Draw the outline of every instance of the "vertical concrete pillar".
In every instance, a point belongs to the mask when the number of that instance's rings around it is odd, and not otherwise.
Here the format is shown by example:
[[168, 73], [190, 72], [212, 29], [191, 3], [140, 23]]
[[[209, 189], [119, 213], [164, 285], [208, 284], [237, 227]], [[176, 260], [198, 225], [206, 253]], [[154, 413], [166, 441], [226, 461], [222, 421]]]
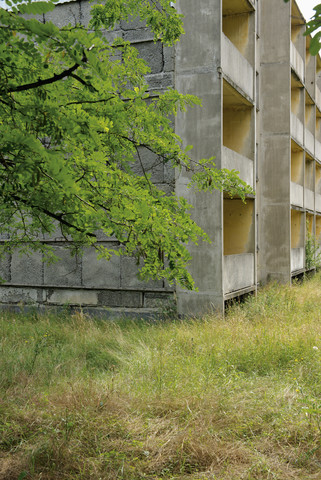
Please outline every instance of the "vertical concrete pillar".
[[[185, 34], [176, 47], [176, 70], [175, 74], [176, 88], [181, 92], [195, 94], [201, 98], [203, 106], [194, 108], [178, 115], [175, 126], [176, 132], [182, 139], [184, 145], [194, 145], [191, 155], [194, 160], [216, 156], [216, 166], [221, 167], [222, 117], [222, 81], [220, 73], [220, 50], [222, 25], [220, 0], [203, 0], [199, 3], [192, 0], [178, 0], [176, 4], [179, 11], [185, 15], [184, 22]], [[221, 192], [209, 193], [198, 193], [186, 187], [191, 177], [185, 172], [181, 172], [176, 179], [176, 195], [185, 197], [194, 208], [192, 216], [211, 238], [212, 244], [202, 243], [197, 246], [191, 244], [190, 249], [193, 258], [190, 270], [198, 290], [192, 292], [177, 288], [178, 311], [182, 314], [202, 314], [211, 310], [222, 310], [224, 305], [223, 294], [223, 285], [222, 196]]]

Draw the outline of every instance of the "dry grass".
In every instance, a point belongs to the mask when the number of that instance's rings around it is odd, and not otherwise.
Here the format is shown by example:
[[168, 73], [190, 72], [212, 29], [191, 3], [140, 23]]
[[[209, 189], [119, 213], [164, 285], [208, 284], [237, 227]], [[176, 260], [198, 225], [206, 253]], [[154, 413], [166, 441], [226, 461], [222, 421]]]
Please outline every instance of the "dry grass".
[[227, 318], [209, 317], [201, 320], [168, 322], [156, 324], [123, 321], [112, 323], [91, 320], [81, 315], [42, 318], [35, 315], [27, 317], [3, 316], [0, 322], [0, 389], [0, 480], [60, 480], [92, 479], [163, 480], [295, 480], [320, 479], [321, 453], [321, 279], [319, 275], [309, 281], [291, 288], [272, 286], [260, 292], [258, 297], [231, 308]]

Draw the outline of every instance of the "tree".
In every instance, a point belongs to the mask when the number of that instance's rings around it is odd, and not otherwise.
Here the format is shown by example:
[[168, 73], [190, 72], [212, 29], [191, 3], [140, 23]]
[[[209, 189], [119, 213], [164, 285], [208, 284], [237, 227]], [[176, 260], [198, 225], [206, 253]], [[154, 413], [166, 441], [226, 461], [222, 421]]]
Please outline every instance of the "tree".
[[[6, 0], [8, 9], [0, 8], [0, 138], [0, 232], [11, 237], [2, 247], [2, 254], [18, 249], [22, 252], [41, 250], [49, 257], [54, 255], [49, 247], [38, 238], [40, 234], [52, 232], [58, 225], [74, 253], [89, 245], [96, 246], [99, 255], [108, 259], [113, 254], [133, 255], [141, 265], [141, 278], [166, 278], [170, 283], [175, 279], [183, 286], [193, 289], [193, 281], [186, 268], [190, 258], [186, 245], [191, 241], [208, 240], [207, 235], [192, 220], [189, 214], [190, 207], [185, 200], [165, 193], [153, 185], [147, 172], [140, 175], [134, 174], [133, 165], [140, 161], [141, 149], [147, 149], [174, 168], [191, 170], [191, 188], [205, 190], [221, 189], [243, 198], [252, 190], [233, 172], [215, 169], [214, 158], [192, 162], [188, 154], [189, 146], [183, 147], [171, 124], [170, 117], [186, 107], [201, 104], [197, 98], [170, 90], [156, 98], [149, 95], [145, 77], [149, 69], [131, 45], [119, 38], [110, 43], [101, 34], [101, 27], [112, 29], [117, 21], [135, 16], [145, 20], [157, 39], [168, 45], [175, 43], [183, 31], [182, 17], [170, 5], [170, 1], [105, 0], [105, 4], [93, 6], [90, 30], [80, 25], [60, 28], [49, 22], [44, 24], [25, 15], [46, 13], [54, 8], [53, 2], [22, 3], [18, 0]], [[117, 238], [121, 249], [109, 250], [96, 243], [97, 230]]]

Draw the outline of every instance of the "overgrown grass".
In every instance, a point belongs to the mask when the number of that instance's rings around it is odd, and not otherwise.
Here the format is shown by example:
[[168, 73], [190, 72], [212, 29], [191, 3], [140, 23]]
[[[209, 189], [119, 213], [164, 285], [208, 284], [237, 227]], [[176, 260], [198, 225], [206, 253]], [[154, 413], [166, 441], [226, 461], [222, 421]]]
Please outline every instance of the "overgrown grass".
[[0, 480], [40, 479], [45, 480], [61, 479], [190, 480], [319, 479], [321, 460], [321, 275], [302, 284], [289, 287], [271, 286], [261, 291], [257, 298], [249, 298], [244, 304], [232, 307], [225, 319], [213, 316], [191, 321], [176, 321], [151, 324], [127, 321], [111, 322], [94, 321], [81, 315], [54, 317], [2, 315], [0, 322]]

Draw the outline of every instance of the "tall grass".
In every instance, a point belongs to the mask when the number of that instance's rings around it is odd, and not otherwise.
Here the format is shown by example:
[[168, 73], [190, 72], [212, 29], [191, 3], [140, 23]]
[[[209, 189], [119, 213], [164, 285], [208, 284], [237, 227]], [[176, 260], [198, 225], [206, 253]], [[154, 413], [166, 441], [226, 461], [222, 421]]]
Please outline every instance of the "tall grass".
[[199, 480], [306, 479], [320, 478], [321, 440], [321, 276], [317, 275], [313, 279], [292, 287], [273, 285], [261, 291], [257, 297], [248, 298], [244, 304], [231, 307], [225, 318], [210, 316], [200, 319], [152, 323], [128, 321], [110, 322], [96, 321], [81, 314], [41, 317], [35, 313], [29, 316], [1, 315], [0, 324], [0, 480], [53, 479]]

